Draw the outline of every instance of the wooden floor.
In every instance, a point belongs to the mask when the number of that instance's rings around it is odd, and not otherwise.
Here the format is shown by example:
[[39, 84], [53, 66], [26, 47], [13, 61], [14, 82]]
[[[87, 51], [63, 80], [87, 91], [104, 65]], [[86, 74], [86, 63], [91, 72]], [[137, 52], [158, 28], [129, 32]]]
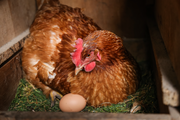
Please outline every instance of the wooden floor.
[[171, 119], [170, 115], [164, 114], [126, 114], [108, 113], [70, 113], [48, 112], [28, 112], [0, 112], [0, 120], [171, 120]]

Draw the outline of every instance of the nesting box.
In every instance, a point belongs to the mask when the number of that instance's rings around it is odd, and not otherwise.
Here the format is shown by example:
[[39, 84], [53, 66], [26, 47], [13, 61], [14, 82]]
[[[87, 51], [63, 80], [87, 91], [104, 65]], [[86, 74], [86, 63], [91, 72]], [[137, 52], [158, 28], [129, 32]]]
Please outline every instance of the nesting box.
[[138, 0], [134, 1], [130, 0], [77, 0], [60, 0], [61, 3], [73, 7], [78, 7], [82, 9], [83, 13], [90, 17], [102, 28], [113, 32], [124, 39], [124, 43], [127, 48], [138, 61], [146, 59], [150, 61], [154, 81], [156, 83], [159, 112], [158, 114], [138, 114], [106, 113], [86, 113], [82, 112], [78, 113], [40, 112], [9, 112], [7, 111], [11, 102], [15, 96], [19, 82], [23, 77], [23, 72], [21, 64], [21, 53], [25, 40], [28, 36], [29, 32], [29, 28], [34, 19], [38, 6], [41, 2], [41, 0], [1, 0], [0, 3], [0, 31], [1, 35], [0, 40], [0, 113], [0, 119], [110, 119], [114, 120], [119, 119], [148, 119], [157, 120], [161, 119], [166, 120], [176, 120], [180, 119], [179, 109], [180, 103], [179, 104], [180, 98], [179, 96], [180, 88], [179, 84], [180, 80], [180, 66], [179, 62], [180, 60], [179, 49], [180, 41], [178, 40], [180, 29], [180, 16], [178, 12], [180, 4], [178, 0], [171, 1], [165, 0]]

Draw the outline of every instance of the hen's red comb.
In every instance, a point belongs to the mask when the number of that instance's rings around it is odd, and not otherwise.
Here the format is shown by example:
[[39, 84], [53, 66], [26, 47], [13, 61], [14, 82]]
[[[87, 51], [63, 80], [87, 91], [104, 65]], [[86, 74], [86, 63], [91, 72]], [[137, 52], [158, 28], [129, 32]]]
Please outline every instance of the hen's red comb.
[[75, 41], [76, 45], [72, 46], [76, 48], [74, 52], [73, 53], [69, 53], [71, 54], [72, 61], [76, 66], [80, 66], [79, 65], [81, 62], [81, 53], [83, 49], [83, 40], [80, 38], [79, 38]]

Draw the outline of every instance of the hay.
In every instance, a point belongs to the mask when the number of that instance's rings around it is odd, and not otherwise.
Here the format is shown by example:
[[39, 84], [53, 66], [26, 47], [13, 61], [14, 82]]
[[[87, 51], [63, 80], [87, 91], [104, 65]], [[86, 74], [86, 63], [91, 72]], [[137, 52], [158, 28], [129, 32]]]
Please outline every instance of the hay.
[[[151, 71], [149, 67], [149, 63], [146, 61], [139, 63], [142, 73], [142, 81], [140, 82], [140, 86], [136, 93], [128, 96], [128, 99], [123, 102], [121, 102], [117, 104], [113, 104], [109, 106], [103, 107], [94, 108], [90, 106], [86, 106], [81, 112], [99, 112], [118, 113], [130, 113], [130, 109], [134, 113], [157, 113], [158, 111], [158, 106], [156, 94], [156, 87], [154, 82], [152, 78]], [[26, 80], [22, 79], [19, 84], [16, 95], [9, 108], [8, 111], [34, 111], [32, 112], [41, 111], [45, 111], [52, 112], [57, 111], [55, 112], [61, 111], [59, 108], [59, 100], [57, 99], [54, 107], [50, 107], [50, 99], [48, 99], [43, 95], [42, 91], [38, 89], [34, 89], [31, 84], [29, 84]], [[132, 107], [132, 106], [137, 109], [131, 109]]]
[[48, 100], [40, 89], [34, 89], [32, 85], [27, 82], [26, 80], [22, 79], [21, 78], [15, 97], [11, 103], [10, 107], [9, 107], [8, 111], [30, 111], [34, 112], [39, 111], [52, 111], [52, 112], [56, 111], [60, 111], [58, 103], [59, 103], [59, 101], [57, 98], [55, 106], [51, 108], [50, 106], [51, 100], [50, 102], [50, 97]]

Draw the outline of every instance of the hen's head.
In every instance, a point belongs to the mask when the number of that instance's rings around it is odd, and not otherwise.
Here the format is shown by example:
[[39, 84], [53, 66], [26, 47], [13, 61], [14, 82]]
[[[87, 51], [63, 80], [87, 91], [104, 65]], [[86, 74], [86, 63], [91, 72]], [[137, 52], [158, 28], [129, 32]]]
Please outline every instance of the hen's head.
[[76, 45], [74, 47], [76, 48], [72, 54], [71, 52], [71, 56], [72, 60], [76, 67], [75, 71], [75, 75], [76, 75], [84, 68], [85, 71], [88, 72], [92, 71], [95, 67], [96, 65], [96, 61], [100, 61], [101, 59], [101, 57], [98, 49], [95, 48], [97, 47], [93, 45], [91, 46], [86, 46], [86, 43], [83, 44], [83, 40], [80, 38], [79, 38], [75, 41], [76, 43]]
[[75, 49], [73, 53], [71, 53], [72, 62], [74, 63], [76, 67], [75, 72], [76, 76], [83, 68], [86, 72], [89, 72], [93, 70], [96, 66], [96, 63], [99, 62], [98, 65], [104, 66], [105, 65], [109, 65], [113, 64], [113, 60], [114, 62], [119, 54], [120, 54], [119, 51], [123, 46], [122, 39], [113, 33], [109, 31], [103, 30], [99, 30], [90, 34], [83, 40], [80, 38], [79, 38], [75, 41], [76, 45], [74, 45]]

